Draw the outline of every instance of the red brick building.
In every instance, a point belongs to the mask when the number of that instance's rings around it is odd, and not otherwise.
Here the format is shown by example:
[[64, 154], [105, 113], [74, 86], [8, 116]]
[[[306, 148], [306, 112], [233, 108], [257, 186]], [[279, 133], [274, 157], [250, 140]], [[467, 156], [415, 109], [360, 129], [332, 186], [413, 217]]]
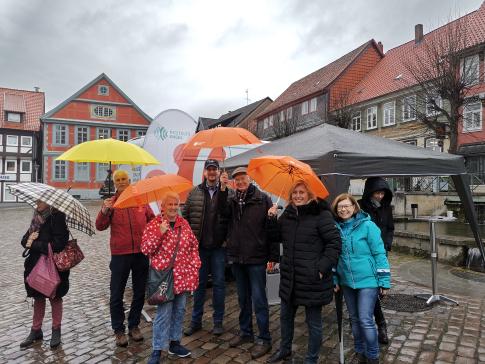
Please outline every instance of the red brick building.
[[42, 116], [43, 132], [43, 175], [45, 183], [58, 187], [64, 188], [71, 187], [70, 193], [84, 199], [99, 197], [98, 192], [105, 178], [108, 166], [104, 164], [86, 163], [75, 163], [55, 160], [61, 153], [76, 145], [89, 140], [112, 138], [125, 141], [145, 134], [151, 122], [152, 118], [142, 111], [108, 76], [103, 73], [56, 107]]
[[0, 88], [0, 186], [0, 202], [17, 202], [17, 198], [9, 193], [7, 185], [19, 182], [37, 181], [40, 176], [41, 156], [40, 118], [45, 111], [45, 97], [43, 92], [21, 90], [5, 88]]

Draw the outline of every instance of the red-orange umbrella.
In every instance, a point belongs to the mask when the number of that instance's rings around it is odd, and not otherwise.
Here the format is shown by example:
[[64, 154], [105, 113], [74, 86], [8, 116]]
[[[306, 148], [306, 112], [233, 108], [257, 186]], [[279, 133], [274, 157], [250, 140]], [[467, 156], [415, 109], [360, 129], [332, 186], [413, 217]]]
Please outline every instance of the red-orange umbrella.
[[219, 127], [200, 131], [190, 138], [188, 142], [186, 143], [185, 148], [216, 148], [236, 145], [253, 144], [258, 144], [263, 142], [246, 129], [236, 127]]
[[265, 156], [251, 159], [248, 166], [248, 175], [252, 177], [257, 184], [264, 190], [286, 200], [290, 189], [296, 181], [301, 180], [305, 181], [316, 196], [325, 199], [329, 194], [327, 190], [321, 181], [309, 165], [294, 158], [289, 156]]
[[151, 202], [162, 200], [165, 194], [170, 191], [178, 193], [182, 193], [192, 188], [193, 186], [189, 180], [180, 176], [172, 174], [168, 174], [164, 175], [159, 175], [141, 180], [131, 185], [123, 191], [117, 200], [114, 206], [116, 208], [122, 208], [133, 207], [147, 204]]

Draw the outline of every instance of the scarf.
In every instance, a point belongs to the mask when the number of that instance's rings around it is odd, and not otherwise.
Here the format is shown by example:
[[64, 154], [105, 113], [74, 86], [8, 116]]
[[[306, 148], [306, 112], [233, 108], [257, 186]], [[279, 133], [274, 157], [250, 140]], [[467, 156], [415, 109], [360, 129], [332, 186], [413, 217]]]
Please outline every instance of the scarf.
[[245, 204], [245, 200], [247, 193], [248, 190], [247, 189], [243, 191], [237, 190], [236, 191], [236, 198], [238, 205], [238, 220], [240, 220], [242, 216], [243, 210]]
[[48, 208], [40, 212], [36, 210], [34, 210], [34, 212], [32, 220], [29, 229], [29, 234], [39, 231], [41, 226], [45, 223], [46, 219], [52, 214], [51, 208]]

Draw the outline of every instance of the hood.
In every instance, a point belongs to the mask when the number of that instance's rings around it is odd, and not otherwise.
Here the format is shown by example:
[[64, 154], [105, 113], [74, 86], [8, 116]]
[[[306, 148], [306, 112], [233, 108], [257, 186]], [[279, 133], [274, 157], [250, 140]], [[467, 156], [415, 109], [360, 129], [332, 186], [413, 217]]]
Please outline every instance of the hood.
[[366, 201], [370, 201], [373, 192], [383, 190], [385, 191], [385, 195], [382, 201], [382, 205], [388, 205], [391, 203], [393, 196], [392, 191], [391, 191], [387, 182], [384, 178], [380, 177], [371, 177], [366, 179], [364, 190], [362, 197], [362, 200]]
[[370, 215], [362, 210], [361, 209], [354, 217], [351, 221], [343, 222], [345, 221], [339, 220], [337, 226], [339, 226], [339, 228], [344, 228], [344, 226], [348, 224], [352, 225], [352, 229], [356, 228], [360, 224], [365, 221], [371, 221]]

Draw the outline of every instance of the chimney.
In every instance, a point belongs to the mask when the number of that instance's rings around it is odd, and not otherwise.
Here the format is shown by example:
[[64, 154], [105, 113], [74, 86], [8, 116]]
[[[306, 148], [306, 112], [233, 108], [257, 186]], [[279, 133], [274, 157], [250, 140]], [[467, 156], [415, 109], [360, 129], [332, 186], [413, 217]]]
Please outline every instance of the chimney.
[[416, 24], [415, 27], [415, 44], [420, 44], [423, 39], [423, 25], [421, 24]]
[[377, 44], [378, 47], [382, 54], [383, 52], [384, 54], [383, 45], [381, 41], [380, 40]]
[[38, 86], [34, 87], [34, 91], [37, 92], [41, 91], [40, 90], [40, 87], [36, 87]]

